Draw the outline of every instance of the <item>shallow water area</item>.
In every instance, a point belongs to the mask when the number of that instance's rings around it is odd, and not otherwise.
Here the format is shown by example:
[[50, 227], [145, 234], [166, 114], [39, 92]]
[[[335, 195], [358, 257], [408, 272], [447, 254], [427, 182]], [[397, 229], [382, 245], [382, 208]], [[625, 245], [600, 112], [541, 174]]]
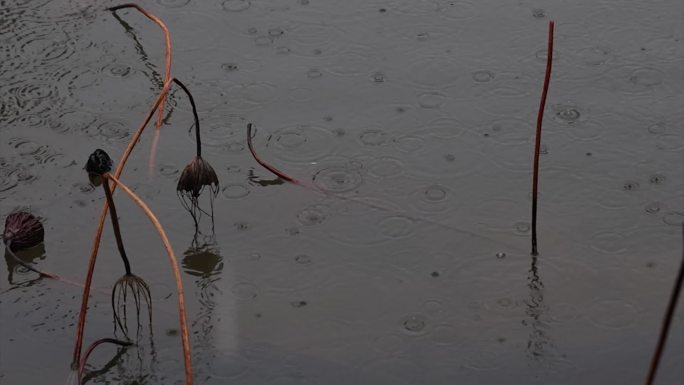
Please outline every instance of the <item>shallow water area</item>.
[[[684, 212], [684, 84], [683, 3], [672, 0], [646, 4], [638, 1], [522, 2], [504, 4], [494, 1], [148, 0], [138, 3], [168, 23], [173, 47], [172, 73], [193, 91], [202, 128], [203, 156], [217, 172], [221, 187], [214, 201], [214, 224], [203, 214], [198, 237], [174, 190], [183, 169], [196, 156], [192, 112], [186, 95], [175, 86], [166, 102], [167, 112], [154, 163], [148, 167], [155, 129], [150, 123], [120, 177], [150, 205], [166, 229], [183, 273], [196, 384], [499, 384], [503, 383], [572, 384], [641, 383], [645, 377], [682, 252]], [[164, 39], [158, 27], [133, 10], [105, 11], [116, 1], [0, 1], [0, 218], [23, 206], [44, 219], [45, 244], [19, 253], [20, 258], [71, 283], [39, 279], [7, 257], [0, 284], [0, 384], [39, 384], [67, 380], [85, 272], [104, 192], [89, 184], [83, 165], [95, 148], [104, 149], [117, 161], [160, 90], [164, 74]], [[152, 335], [145, 320], [135, 348], [101, 347], [88, 360], [86, 383], [183, 384], [183, 368], [174, 283], [161, 242], [142, 212], [119, 191], [114, 194], [124, 239], [134, 272], [149, 284], [153, 303]], [[106, 223], [94, 278], [84, 344], [115, 335], [110, 302], [111, 286], [123, 273], [110, 223]], [[542, 137], [539, 207], [539, 257], [529, 255], [532, 164], [536, 115], [545, 71], [547, 20], [556, 20], [553, 68]], [[656, 383], [673, 384], [684, 382], [684, 308], [679, 304]], [[247, 146], [247, 123], [254, 123], [254, 146], [262, 158], [302, 183], [296, 185], [279, 179], [253, 161]], [[210, 207], [206, 190], [199, 204]]]

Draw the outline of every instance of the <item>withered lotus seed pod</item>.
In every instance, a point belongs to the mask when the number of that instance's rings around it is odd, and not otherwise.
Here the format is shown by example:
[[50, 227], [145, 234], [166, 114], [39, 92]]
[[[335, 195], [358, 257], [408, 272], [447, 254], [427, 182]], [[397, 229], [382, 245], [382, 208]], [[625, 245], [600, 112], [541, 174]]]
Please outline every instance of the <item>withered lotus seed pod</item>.
[[90, 181], [93, 185], [97, 186], [101, 185], [102, 181], [101, 175], [110, 172], [112, 168], [113, 162], [109, 155], [105, 151], [101, 149], [97, 149], [90, 155], [86, 164], [85, 168], [88, 174]]
[[44, 238], [44, 228], [39, 218], [26, 211], [18, 211], [8, 215], [5, 222], [5, 226], [2, 237], [5, 244], [10, 246], [12, 250], [16, 250], [33, 247], [43, 242]]
[[209, 186], [214, 196], [218, 193], [219, 183], [217, 175], [211, 165], [201, 157], [197, 156], [191, 163], [186, 166], [182, 172], [177, 185], [177, 189], [178, 193], [192, 199], [197, 199], [205, 187]]

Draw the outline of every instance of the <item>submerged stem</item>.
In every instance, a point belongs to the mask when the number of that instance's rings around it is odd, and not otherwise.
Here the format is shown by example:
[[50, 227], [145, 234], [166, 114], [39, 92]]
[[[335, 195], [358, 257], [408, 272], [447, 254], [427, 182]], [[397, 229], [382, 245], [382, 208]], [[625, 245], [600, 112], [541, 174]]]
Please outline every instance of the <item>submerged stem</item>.
[[201, 148], [200, 129], [200, 125], [196, 105], [194, 99], [192, 95], [186, 86], [178, 79], [174, 78], [173, 81], [181, 87], [188, 97], [190, 101], [194, 118], [195, 124], [196, 141], [196, 145], [197, 157], [201, 157]]
[[148, 217], [156, 229], [163, 243], [173, 270], [175, 279], [178, 297], [179, 318], [184, 358], [186, 381], [186, 385], [193, 385], [193, 380], [191, 354], [191, 349], [189, 339], [189, 332], [187, 324], [184, 295], [182, 280], [178, 263], [169, 240], [161, 224], [154, 214], [140, 197], [136, 194], [128, 187], [111, 174], [105, 174], [106, 178], [112, 181], [128, 194], [133, 201], [141, 208]]
[[11, 241], [8, 241], [5, 246], [7, 252], [14, 261], [23, 267], [38, 274], [42, 277], [54, 279], [60, 279], [57, 275], [52, 274], [43, 272], [33, 267], [22, 260], [12, 251], [11, 246]]
[[549, 21], [548, 34], [547, 59], [543, 89], [537, 119], [535, 146], [533, 173], [532, 212], [532, 222], [531, 226], [532, 234], [532, 249], [531, 254], [535, 256], [538, 255], [537, 244], [537, 212], [538, 186], [539, 164], [543, 115], [549, 86], [551, 72], [553, 51], [554, 21]]
[[120, 230], [117, 213], [113, 199], [112, 192], [108, 182], [105, 181], [102, 185], [104, 189], [109, 208], [110, 213], [110, 217], [112, 224], [116, 240], [118, 250], [123, 261], [125, 269], [126, 275], [132, 275], [131, 270], [130, 263], [125, 251], [121, 235]]

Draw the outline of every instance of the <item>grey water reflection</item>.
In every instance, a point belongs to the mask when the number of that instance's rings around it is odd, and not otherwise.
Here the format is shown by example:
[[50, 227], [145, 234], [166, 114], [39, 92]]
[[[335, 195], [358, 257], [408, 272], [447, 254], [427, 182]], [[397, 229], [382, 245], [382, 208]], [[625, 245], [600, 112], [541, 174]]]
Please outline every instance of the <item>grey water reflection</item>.
[[214, 329], [218, 321], [215, 312], [216, 305], [216, 297], [222, 294], [221, 290], [217, 283], [220, 279], [224, 266], [223, 259], [216, 244], [212, 241], [199, 245], [194, 242], [192, 247], [186, 250], [181, 264], [185, 272], [194, 278], [195, 291], [200, 308], [190, 317], [192, 330], [197, 330], [193, 342], [195, 353], [193, 359], [200, 373], [206, 373], [214, 365], [209, 363], [214, 361], [215, 355], [214, 342], [215, 338]]
[[551, 362], [554, 358], [554, 344], [549, 331], [548, 317], [549, 307], [544, 302], [544, 285], [541, 279], [538, 268], [538, 257], [532, 255], [528, 278], [529, 297], [526, 301], [526, 306], [525, 313], [529, 318], [523, 321], [523, 324], [530, 328], [529, 338], [527, 344], [527, 352], [528, 356], [532, 361], [541, 362]]
[[[140, 0], [170, 26], [173, 48], [173, 74], [189, 84], [198, 102], [206, 152], [222, 184], [216, 200], [215, 233], [197, 233], [173, 192], [193, 139], [189, 107], [170, 96], [159, 145], [157, 175], [147, 171], [152, 129], [145, 132], [122, 177], [147, 198], [181, 257], [197, 383], [292, 384], [479, 384], [524, 383], [557, 385], [627, 383], [643, 378], [662, 315], [662, 293], [670, 289], [673, 250], [678, 250], [682, 220], [683, 66], [681, 1], [603, 0], [531, 2], [412, 0], [216, 0]], [[80, 165], [84, 149], [101, 148], [120, 154], [161, 86], [164, 41], [158, 27], [133, 11], [107, 12], [116, 1], [10, 0], [0, 4], [0, 216], [21, 205], [36, 208], [47, 221], [45, 249], [26, 250], [22, 258], [77, 283], [82, 281], [102, 196], [83, 183]], [[26, 273], [6, 258], [8, 278], [0, 280], [0, 383], [33, 384], [60, 377], [67, 369], [81, 289]], [[106, 349], [90, 363], [89, 383], [173, 384], [182, 378], [176, 295], [165, 258], [148, 223], [124, 213], [138, 208], [121, 206], [128, 247], [145, 251], [133, 262], [152, 287], [154, 338], [124, 352]], [[544, 128], [540, 200], [540, 258], [528, 256], [530, 170], [532, 131], [544, 69], [546, 21], [556, 20], [556, 50]], [[110, 285], [119, 266], [113, 239], [104, 232], [86, 335], [89, 340], [112, 334]], [[677, 314], [660, 373], [662, 383], [682, 383], [684, 332]], [[246, 150], [245, 124], [261, 128], [254, 141], [259, 155], [303, 184], [285, 183], [258, 166]]]

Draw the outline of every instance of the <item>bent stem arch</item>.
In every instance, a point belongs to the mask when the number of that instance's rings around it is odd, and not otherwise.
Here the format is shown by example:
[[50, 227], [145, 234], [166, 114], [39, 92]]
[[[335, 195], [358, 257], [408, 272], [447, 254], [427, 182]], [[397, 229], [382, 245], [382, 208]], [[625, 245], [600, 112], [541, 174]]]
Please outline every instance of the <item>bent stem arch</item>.
[[[108, 210], [108, 205], [106, 201], [102, 207], [98, 221], [98, 225], [94, 239], [83, 289], [83, 293], [76, 334], [76, 339], [72, 361], [72, 369], [76, 370], [80, 362], [88, 303], [91, 287], [94, 269], [96, 262], [104, 226]], [[146, 126], [152, 118], [160, 103], [171, 87], [172, 81], [167, 81], [146, 116], [143, 122], [134, 133], [115, 170], [114, 175], [118, 178], [121, 174], [126, 163]], [[116, 183], [112, 187], [112, 192], [116, 189]]]
[[185, 307], [184, 292], [180, 271], [178, 263], [169, 240], [161, 224], [154, 214], [140, 197], [136, 194], [127, 186], [117, 179], [118, 178], [110, 174], [105, 174], [106, 179], [113, 181], [118, 186], [141, 208], [151, 221], [158, 233], [163, 243], [173, 270], [177, 290], [180, 325], [185, 368], [186, 380], [186, 385], [192, 385], [193, 381], [191, 355], [191, 349], [189, 341], [189, 334]]
[[[171, 58], [172, 54], [171, 47], [170, 31], [166, 25], [161, 19], [135, 3], [127, 3], [116, 6], [107, 9], [113, 12], [121, 9], [130, 8], [134, 8], [159, 26], [162, 30], [164, 34], [166, 50], [165, 57], [165, 66], [164, 85], [171, 80]], [[151, 147], [149, 162], [149, 170], [150, 174], [153, 174], [158, 145], [160, 137], [160, 129], [163, 122], [164, 108], [166, 98], [165, 94], [158, 107], [157, 119], [155, 125], [156, 128], [155, 133]]]
[[[108, 8], [109, 11], [115, 12], [118, 10], [128, 8], [134, 8], [159, 26], [162, 30], [164, 34], [166, 50], [165, 57], [165, 68], [164, 83], [170, 82], [171, 76], [171, 54], [172, 56], [171, 46], [170, 31], [164, 22], [159, 18], [145, 9], [138, 5], [133, 3], [126, 3], [120, 5]], [[157, 128], [161, 127], [163, 119], [165, 96], [164, 96], [161, 103], [158, 108], [158, 112], [156, 124]]]

